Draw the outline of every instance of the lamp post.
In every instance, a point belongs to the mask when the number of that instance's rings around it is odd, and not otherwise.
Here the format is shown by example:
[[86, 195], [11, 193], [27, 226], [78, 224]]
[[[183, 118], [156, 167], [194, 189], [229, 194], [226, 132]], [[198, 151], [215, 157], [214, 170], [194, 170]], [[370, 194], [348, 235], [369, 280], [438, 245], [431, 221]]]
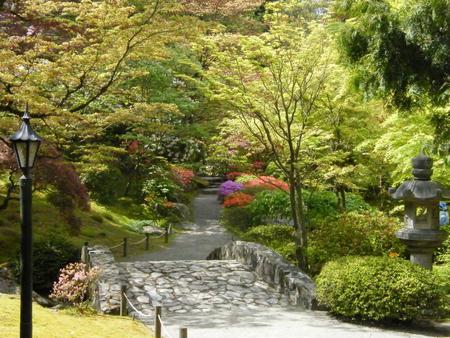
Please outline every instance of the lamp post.
[[20, 179], [20, 188], [21, 228], [22, 233], [21, 248], [21, 299], [20, 322], [20, 338], [32, 338], [32, 282], [33, 278], [32, 273], [33, 268], [32, 255], [32, 222], [31, 217], [32, 195], [32, 180], [30, 173], [34, 165], [37, 153], [42, 139], [32, 130], [30, 123], [30, 117], [28, 114], [28, 104], [22, 119], [22, 124], [19, 130], [10, 137], [19, 167], [24, 175]]

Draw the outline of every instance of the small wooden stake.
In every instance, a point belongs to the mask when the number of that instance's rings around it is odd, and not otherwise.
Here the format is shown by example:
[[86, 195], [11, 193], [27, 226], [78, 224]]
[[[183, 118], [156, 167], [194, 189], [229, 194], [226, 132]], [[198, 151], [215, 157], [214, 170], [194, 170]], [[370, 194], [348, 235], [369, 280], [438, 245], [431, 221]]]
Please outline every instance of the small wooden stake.
[[155, 338], [161, 338], [161, 323], [159, 319], [161, 316], [161, 306], [156, 306], [155, 309]]
[[168, 243], [169, 241], [169, 228], [170, 227], [166, 226], [165, 231], [165, 243]]
[[188, 333], [187, 328], [180, 328], [179, 334], [179, 338], [188, 338]]
[[81, 262], [86, 264], [87, 266], [89, 263], [88, 245], [88, 242], [85, 242], [82, 248], [81, 253]]
[[126, 293], [127, 287], [126, 285], [121, 285], [121, 289], [120, 306], [120, 316], [125, 316], [128, 314], [127, 301], [125, 297]]

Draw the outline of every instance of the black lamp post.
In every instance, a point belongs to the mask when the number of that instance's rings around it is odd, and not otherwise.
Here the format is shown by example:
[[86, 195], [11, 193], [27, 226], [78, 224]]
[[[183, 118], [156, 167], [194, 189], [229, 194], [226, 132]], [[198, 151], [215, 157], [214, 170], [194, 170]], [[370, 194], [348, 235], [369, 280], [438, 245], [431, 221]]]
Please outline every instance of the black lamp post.
[[23, 122], [19, 130], [10, 137], [19, 167], [22, 171], [23, 175], [20, 179], [21, 197], [21, 229], [22, 233], [21, 248], [21, 297], [20, 338], [32, 338], [32, 282], [33, 278], [32, 273], [33, 268], [32, 257], [32, 221], [31, 217], [32, 195], [32, 180], [30, 172], [34, 165], [37, 153], [42, 139], [34, 132], [30, 125], [30, 117], [28, 114], [28, 104], [26, 110], [22, 118]]

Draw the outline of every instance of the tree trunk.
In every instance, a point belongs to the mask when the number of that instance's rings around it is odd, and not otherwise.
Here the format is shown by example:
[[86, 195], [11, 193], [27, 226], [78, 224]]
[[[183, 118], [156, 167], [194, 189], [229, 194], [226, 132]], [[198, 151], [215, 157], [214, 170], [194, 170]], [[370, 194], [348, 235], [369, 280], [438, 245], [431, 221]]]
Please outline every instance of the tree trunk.
[[299, 183], [297, 179], [295, 174], [291, 174], [289, 178], [289, 187], [290, 199], [291, 213], [295, 229], [296, 229], [295, 233], [296, 251], [296, 257], [298, 262], [298, 266], [303, 270], [307, 269], [306, 248], [307, 240], [306, 235], [305, 218], [303, 210], [302, 191]]

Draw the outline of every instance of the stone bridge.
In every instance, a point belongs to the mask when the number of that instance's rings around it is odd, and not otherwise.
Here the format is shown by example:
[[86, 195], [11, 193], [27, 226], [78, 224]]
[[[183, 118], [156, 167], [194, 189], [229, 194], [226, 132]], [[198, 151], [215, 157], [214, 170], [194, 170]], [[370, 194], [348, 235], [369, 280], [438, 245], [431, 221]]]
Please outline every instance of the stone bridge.
[[[162, 305], [167, 315], [205, 313], [225, 310], [235, 312], [256, 310], [269, 307], [294, 305], [303, 308], [310, 309], [314, 302], [314, 283], [309, 277], [274, 252], [259, 244], [236, 241], [215, 250], [209, 255], [207, 260], [115, 262], [109, 249], [98, 246], [89, 248], [90, 265], [99, 267], [102, 271], [98, 284], [96, 302], [99, 309], [106, 313], [115, 313], [119, 311], [121, 284], [127, 285], [127, 296], [137, 309], [145, 314], [152, 314], [154, 306]], [[145, 321], [131, 308], [129, 313]]]

